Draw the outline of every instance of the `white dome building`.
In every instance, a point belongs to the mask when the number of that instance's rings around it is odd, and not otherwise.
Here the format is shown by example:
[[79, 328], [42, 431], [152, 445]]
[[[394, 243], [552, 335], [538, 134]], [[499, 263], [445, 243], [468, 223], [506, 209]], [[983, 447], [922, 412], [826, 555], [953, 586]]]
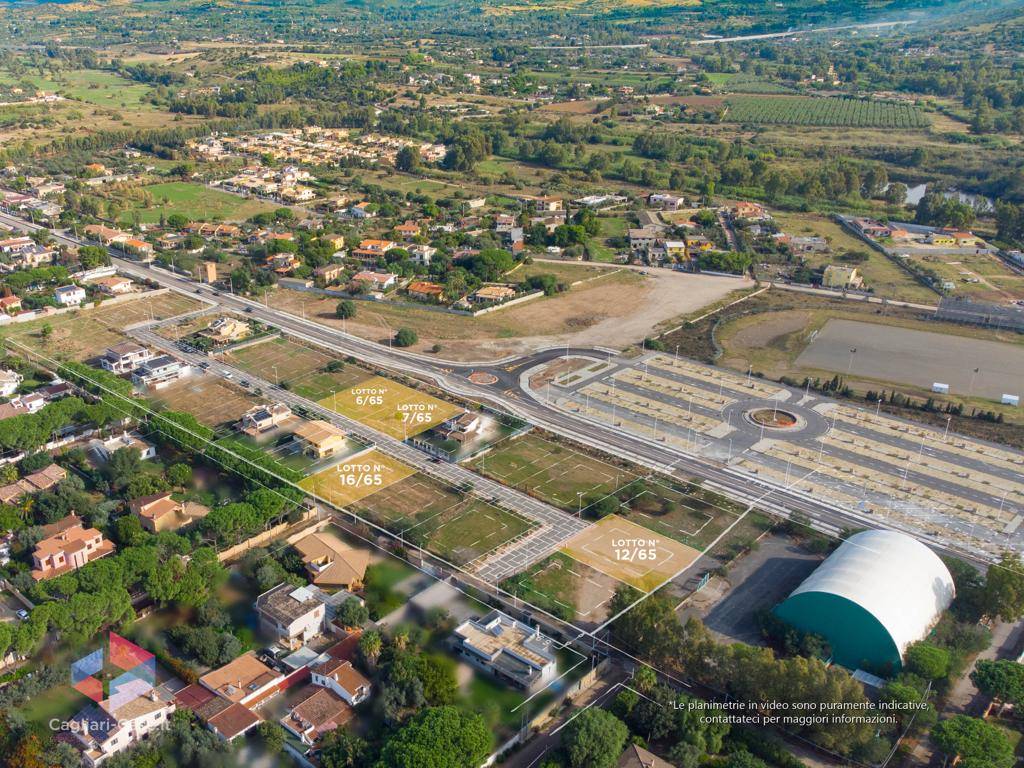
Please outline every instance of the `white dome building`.
[[801, 630], [825, 637], [830, 644], [835, 662], [852, 669], [864, 667], [879, 670], [889, 666], [895, 671], [901, 667], [903, 654], [908, 646], [925, 637], [943, 611], [950, 605], [955, 593], [952, 577], [942, 560], [928, 547], [908, 535], [886, 530], [872, 530], [853, 535], [819, 566], [775, 611], [777, 616]]

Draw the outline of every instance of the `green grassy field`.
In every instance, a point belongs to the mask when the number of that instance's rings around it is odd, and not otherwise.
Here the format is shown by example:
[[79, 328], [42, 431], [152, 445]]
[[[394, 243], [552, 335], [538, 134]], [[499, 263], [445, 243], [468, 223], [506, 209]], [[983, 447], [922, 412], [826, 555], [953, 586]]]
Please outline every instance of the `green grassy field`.
[[7, 83], [26, 81], [47, 92], [55, 92], [67, 98], [103, 107], [152, 110], [156, 108], [144, 100], [151, 90], [148, 85], [133, 82], [113, 72], [98, 70], [70, 70], [53, 78], [30, 74], [23, 75], [15, 78], [7, 73], [0, 73], [0, 82]]
[[143, 187], [154, 197], [154, 205], [150, 208], [129, 209], [123, 212], [120, 218], [126, 225], [133, 221], [133, 210], [137, 210], [141, 223], [157, 223], [162, 215], [181, 214], [192, 220], [205, 221], [217, 220], [228, 221], [242, 221], [258, 213], [272, 211], [278, 206], [262, 201], [246, 199], [236, 195], [188, 182], [164, 182]]

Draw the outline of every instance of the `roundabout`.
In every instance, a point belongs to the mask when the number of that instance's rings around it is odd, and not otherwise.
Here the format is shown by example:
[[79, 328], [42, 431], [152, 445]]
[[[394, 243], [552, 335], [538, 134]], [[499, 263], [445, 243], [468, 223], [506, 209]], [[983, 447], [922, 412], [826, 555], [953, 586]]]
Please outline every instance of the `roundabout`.
[[723, 408], [721, 416], [737, 433], [743, 434], [754, 440], [769, 438], [790, 441], [814, 440], [828, 432], [829, 423], [824, 416], [811, 408], [786, 402], [769, 399], [747, 399], [734, 402]]

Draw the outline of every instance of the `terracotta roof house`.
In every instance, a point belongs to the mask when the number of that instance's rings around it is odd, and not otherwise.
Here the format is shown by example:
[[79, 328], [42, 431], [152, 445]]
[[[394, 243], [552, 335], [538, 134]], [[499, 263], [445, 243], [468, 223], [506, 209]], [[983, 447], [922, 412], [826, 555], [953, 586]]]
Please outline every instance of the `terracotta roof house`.
[[246, 706], [231, 702], [215, 694], [197, 682], [177, 692], [174, 697], [175, 704], [180, 708], [186, 708], [194, 712], [199, 719], [205, 723], [210, 730], [221, 738], [229, 742], [251, 730], [261, 722], [261, 718]]
[[316, 586], [327, 589], [334, 588], [341, 588], [351, 591], [361, 589], [369, 561], [369, 553], [365, 550], [351, 547], [330, 533], [321, 532], [308, 535], [293, 545], [303, 559], [311, 580]]
[[352, 706], [357, 706], [368, 698], [370, 694], [371, 684], [369, 680], [353, 667], [350, 661], [332, 658], [310, 666], [311, 682], [315, 685], [329, 689]]
[[345, 432], [331, 423], [320, 420], [302, 422], [294, 431], [293, 435], [305, 454], [317, 458], [324, 458], [332, 456], [346, 448], [347, 442]]
[[674, 768], [671, 764], [638, 745], [633, 744], [628, 746], [621, 756], [617, 764], [617, 768]]
[[189, 501], [181, 502], [173, 499], [170, 492], [165, 492], [129, 500], [129, 509], [137, 517], [144, 528], [152, 533], [167, 531], [175, 531], [192, 523], [196, 520], [206, 516], [209, 512], [208, 508], [200, 504]]
[[433, 300], [438, 301], [442, 300], [444, 288], [439, 284], [426, 281], [415, 281], [410, 283], [407, 289], [409, 296], [421, 300]]
[[84, 528], [80, 518], [72, 514], [57, 522], [43, 527], [44, 538], [37, 542], [32, 555], [34, 568], [31, 572], [32, 578], [38, 581], [55, 577], [79, 568], [87, 563], [114, 552], [114, 543], [105, 540], [101, 532], [93, 528]]
[[28, 475], [9, 485], [0, 487], [0, 503], [12, 503], [27, 494], [47, 490], [55, 486], [67, 477], [67, 473], [62, 467], [51, 463], [48, 467]]
[[306, 696], [294, 706], [290, 713], [279, 721], [281, 725], [301, 739], [303, 743], [311, 746], [324, 734], [346, 724], [353, 716], [352, 708], [331, 690], [315, 686], [308, 686], [305, 690]]
[[276, 693], [284, 679], [283, 675], [264, 664], [251, 651], [238, 657], [227, 664], [200, 677], [199, 683], [222, 698], [234, 703], [251, 706]]

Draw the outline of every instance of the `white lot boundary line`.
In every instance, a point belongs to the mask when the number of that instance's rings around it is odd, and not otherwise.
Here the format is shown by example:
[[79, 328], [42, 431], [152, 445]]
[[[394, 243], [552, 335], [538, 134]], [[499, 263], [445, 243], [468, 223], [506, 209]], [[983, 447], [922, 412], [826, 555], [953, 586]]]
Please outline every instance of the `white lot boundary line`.
[[[685, 566], [678, 572], [647, 593], [593, 630], [585, 633], [593, 636], [612, 623], [666, 585], [677, 578], [696, 563], [714, 547], [762, 501], [777, 490], [771, 489], [751, 503], [742, 515], [738, 517], [703, 550], [699, 552], [699, 556]], [[793, 485], [803, 481], [817, 470], [811, 470], [811, 472], [795, 481]]]

